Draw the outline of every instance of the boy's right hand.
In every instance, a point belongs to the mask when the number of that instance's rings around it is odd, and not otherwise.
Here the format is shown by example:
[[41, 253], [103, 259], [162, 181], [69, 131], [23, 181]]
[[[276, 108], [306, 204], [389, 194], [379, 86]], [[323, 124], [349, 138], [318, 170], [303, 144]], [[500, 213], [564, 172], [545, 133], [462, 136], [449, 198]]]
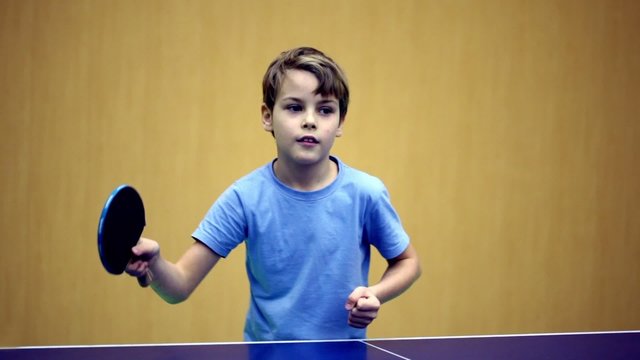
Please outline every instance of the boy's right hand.
[[140, 286], [147, 287], [153, 280], [153, 274], [151, 270], [154, 263], [158, 260], [160, 251], [159, 245], [156, 241], [142, 237], [132, 249], [134, 256], [129, 262], [125, 270], [126, 273], [137, 278]]

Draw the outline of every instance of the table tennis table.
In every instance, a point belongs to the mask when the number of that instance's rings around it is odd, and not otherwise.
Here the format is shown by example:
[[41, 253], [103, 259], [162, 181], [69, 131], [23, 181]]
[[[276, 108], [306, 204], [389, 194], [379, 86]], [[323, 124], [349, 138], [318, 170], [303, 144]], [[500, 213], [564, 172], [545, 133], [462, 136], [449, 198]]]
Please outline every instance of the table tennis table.
[[0, 359], [25, 360], [84, 360], [123, 359], [150, 360], [206, 360], [216, 359], [285, 360], [290, 359], [301, 360], [332, 359], [349, 360], [447, 359], [495, 359], [499, 360], [528, 359], [640, 359], [640, 330], [619, 332], [598, 332], [480, 336], [434, 337], [415, 338], [312, 341], [169, 344], [34, 347], [0, 348]]

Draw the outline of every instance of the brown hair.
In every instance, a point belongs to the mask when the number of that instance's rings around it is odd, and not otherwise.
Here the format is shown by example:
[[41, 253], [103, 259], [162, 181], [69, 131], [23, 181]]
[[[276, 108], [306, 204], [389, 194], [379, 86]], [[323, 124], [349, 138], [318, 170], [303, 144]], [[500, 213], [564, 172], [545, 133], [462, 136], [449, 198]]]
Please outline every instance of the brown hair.
[[263, 101], [269, 110], [273, 111], [277, 95], [281, 87], [286, 71], [294, 69], [307, 71], [313, 74], [317, 79], [319, 83], [315, 93], [324, 96], [335, 96], [338, 100], [339, 104], [340, 120], [344, 119], [347, 112], [349, 100], [349, 90], [347, 80], [345, 75], [341, 68], [329, 57], [320, 51], [310, 47], [299, 47], [281, 53], [269, 66], [264, 76], [262, 84], [263, 90]]

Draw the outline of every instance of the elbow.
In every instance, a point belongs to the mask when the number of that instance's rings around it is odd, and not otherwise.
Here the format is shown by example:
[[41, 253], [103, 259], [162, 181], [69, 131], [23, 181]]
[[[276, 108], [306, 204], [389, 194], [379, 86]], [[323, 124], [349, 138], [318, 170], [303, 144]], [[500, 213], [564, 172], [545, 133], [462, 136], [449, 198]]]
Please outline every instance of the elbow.
[[179, 304], [185, 301], [188, 297], [189, 296], [164, 296], [166, 297], [162, 297], [165, 302], [169, 304], [174, 305]]
[[170, 293], [172, 294], [166, 293], [161, 293], [159, 292], [160, 297], [167, 303], [173, 305], [179, 304], [183, 302], [189, 298], [190, 293], [184, 292]]
[[422, 274], [422, 269], [419, 261], [416, 258], [416, 261], [414, 273], [414, 277], [413, 282], [417, 281], [421, 276]]
[[183, 302], [185, 300], [181, 298], [162, 298], [164, 299], [166, 303], [173, 305], [179, 304]]

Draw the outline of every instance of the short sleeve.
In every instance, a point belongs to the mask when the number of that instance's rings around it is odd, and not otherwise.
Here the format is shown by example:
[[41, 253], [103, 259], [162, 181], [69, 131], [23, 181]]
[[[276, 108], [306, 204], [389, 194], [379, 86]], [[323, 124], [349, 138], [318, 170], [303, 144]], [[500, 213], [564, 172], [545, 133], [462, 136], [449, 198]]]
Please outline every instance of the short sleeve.
[[192, 235], [193, 238], [201, 242], [218, 254], [225, 257], [246, 238], [247, 230], [246, 220], [241, 199], [234, 187], [232, 186], [225, 191], [214, 203], [209, 210], [206, 215]]
[[391, 259], [400, 255], [409, 246], [409, 237], [402, 225], [399, 216], [391, 203], [389, 194], [383, 184], [382, 189], [379, 191], [378, 196], [374, 197], [373, 202], [369, 208], [365, 224], [365, 236], [369, 243], [376, 247], [382, 256], [387, 259]]

